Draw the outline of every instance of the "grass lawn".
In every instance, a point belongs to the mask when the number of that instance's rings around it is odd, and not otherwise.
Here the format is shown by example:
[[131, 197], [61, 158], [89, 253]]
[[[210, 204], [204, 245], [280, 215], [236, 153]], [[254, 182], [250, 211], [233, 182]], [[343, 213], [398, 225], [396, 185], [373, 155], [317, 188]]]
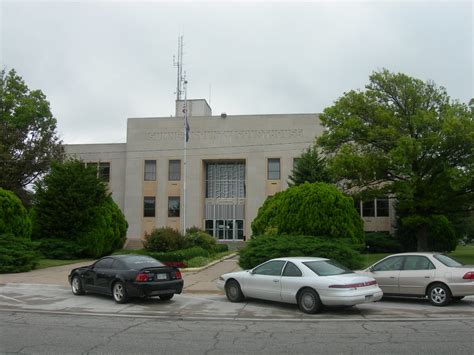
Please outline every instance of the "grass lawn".
[[93, 260], [89, 259], [76, 259], [66, 260], [46, 259], [40, 259], [39, 263], [38, 264], [35, 269], [42, 269], [50, 267], [59, 266], [89, 261], [92, 263]]
[[207, 265], [212, 262], [230, 254], [235, 253], [235, 251], [228, 251], [224, 252], [218, 253], [209, 257], [197, 257], [190, 259], [186, 261], [187, 265], [188, 268], [201, 267]]
[[[458, 246], [455, 251], [447, 254], [467, 265], [474, 265], [474, 244], [471, 244], [463, 246]], [[389, 253], [381, 253], [377, 254], [362, 254], [364, 264], [364, 268], [369, 266], [391, 254]]]

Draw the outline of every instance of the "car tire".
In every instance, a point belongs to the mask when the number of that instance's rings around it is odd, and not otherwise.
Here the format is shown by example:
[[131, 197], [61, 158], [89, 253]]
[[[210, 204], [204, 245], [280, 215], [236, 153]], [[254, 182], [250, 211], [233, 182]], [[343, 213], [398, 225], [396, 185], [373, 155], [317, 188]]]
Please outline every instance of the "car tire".
[[309, 288], [307, 288], [300, 291], [298, 295], [298, 306], [301, 311], [308, 314], [314, 314], [320, 312], [323, 306], [317, 293], [317, 292]]
[[112, 294], [114, 299], [116, 303], [121, 304], [127, 303], [129, 298], [128, 293], [124, 285], [121, 281], [118, 281], [113, 284], [112, 289]]
[[430, 286], [428, 289], [427, 295], [429, 300], [432, 305], [441, 307], [444, 306], [448, 305], [451, 301], [452, 298], [450, 290], [446, 285], [441, 283], [437, 283]]
[[164, 301], [165, 301], [169, 300], [173, 298], [174, 294], [162, 294], [164, 295], [159, 295], [159, 298]]
[[74, 275], [71, 281], [71, 289], [73, 294], [77, 296], [79, 295], [83, 295], [85, 294], [85, 290], [84, 290], [81, 278], [77, 275]]
[[225, 286], [225, 292], [227, 297], [230, 302], [240, 302], [244, 300], [245, 298], [241, 290], [240, 284], [235, 280], [228, 280]]

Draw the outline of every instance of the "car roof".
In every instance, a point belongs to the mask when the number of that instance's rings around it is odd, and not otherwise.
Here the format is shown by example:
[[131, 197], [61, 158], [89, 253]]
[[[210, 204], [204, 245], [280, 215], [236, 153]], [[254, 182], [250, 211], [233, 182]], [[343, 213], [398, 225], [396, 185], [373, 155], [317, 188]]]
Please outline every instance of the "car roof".
[[137, 254], [122, 254], [120, 255], [112, 255], [104, 257], [105, 258], [110, 258], [117, 259], [121, 260], [134, 257], [151, 257], [147, 255]]
[[444, 253], [438, 252], [406, 252], [404, 253], [400, 253], [388, 255], [389, 256], [396, 256], [413, 255], [418, 255], [422, 256], [429, 255], [439, 255]]
[[272, 259], [272, 260], [276, 260], [295, 261], [303, 262], [312, 261], [317, 261], [330, 260], [326, 258], [317, 257], [303, 256], [299, 257], [284, 257]]

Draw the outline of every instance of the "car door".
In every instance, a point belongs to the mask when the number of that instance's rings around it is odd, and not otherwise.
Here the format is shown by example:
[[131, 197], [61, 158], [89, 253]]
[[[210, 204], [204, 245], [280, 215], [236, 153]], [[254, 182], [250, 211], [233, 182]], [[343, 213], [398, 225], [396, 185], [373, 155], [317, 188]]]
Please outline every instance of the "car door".
[[105, 293], [110, 293], [109, 285], [109, 281], [110, 275], [114, 272], [111, 268], [114, 261], [112, 258], [103, 258], [97, 262], [94, 266], [95, 277], [94, 278], [94, 287], [96, 292]]
[[281, 273], [286, 261], [282, 260], [272, 260], [258, 266], [251, 271], [246, 279], [244, 284], [245, 290], [244, 292], [246, 296], [256, 298], [268, 300], [281, 301], [280, 290]]
[[281, 279], [281, 301], [291, 303], [296, 303], [296, 292], [300, 289], [302, 281], [302, 273], [300, 269], [292, 262], [288, 261], [284, 267]]
[[399, 294], [399, 279], [400, 271], [402, 268], [404, 260], [404, 256], [393, 256], [384, 259], [370, 268], [370, 276], [374, 277], [377, 281], [379, 286], [385, 294]]
[[433, 279], [435, 275], [435, 266], [426, 256], [418, 255], [406, 255], [403, 267], [399, 275], [399, 293], [406, 295], [415, 295], [420, 296], [425, 294], [426, 287]]

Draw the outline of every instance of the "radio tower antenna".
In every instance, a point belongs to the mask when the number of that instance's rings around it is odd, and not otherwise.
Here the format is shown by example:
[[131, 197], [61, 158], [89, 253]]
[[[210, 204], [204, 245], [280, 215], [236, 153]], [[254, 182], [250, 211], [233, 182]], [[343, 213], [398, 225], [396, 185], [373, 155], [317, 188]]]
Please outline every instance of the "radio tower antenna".
[[184, 80], [183, 73], [183, 45], [184, 47], [183, 39], [183, 35], [179, 35], [181, 36], [178, 36], [178, 46], [177, 61], [175, 55], [173, 55], [173, 66], [177, 67], [177, 81], [176, 96], [176, 100], [181, 100], [182, 95], [183, 91], [183, 85], [185, 78]]

